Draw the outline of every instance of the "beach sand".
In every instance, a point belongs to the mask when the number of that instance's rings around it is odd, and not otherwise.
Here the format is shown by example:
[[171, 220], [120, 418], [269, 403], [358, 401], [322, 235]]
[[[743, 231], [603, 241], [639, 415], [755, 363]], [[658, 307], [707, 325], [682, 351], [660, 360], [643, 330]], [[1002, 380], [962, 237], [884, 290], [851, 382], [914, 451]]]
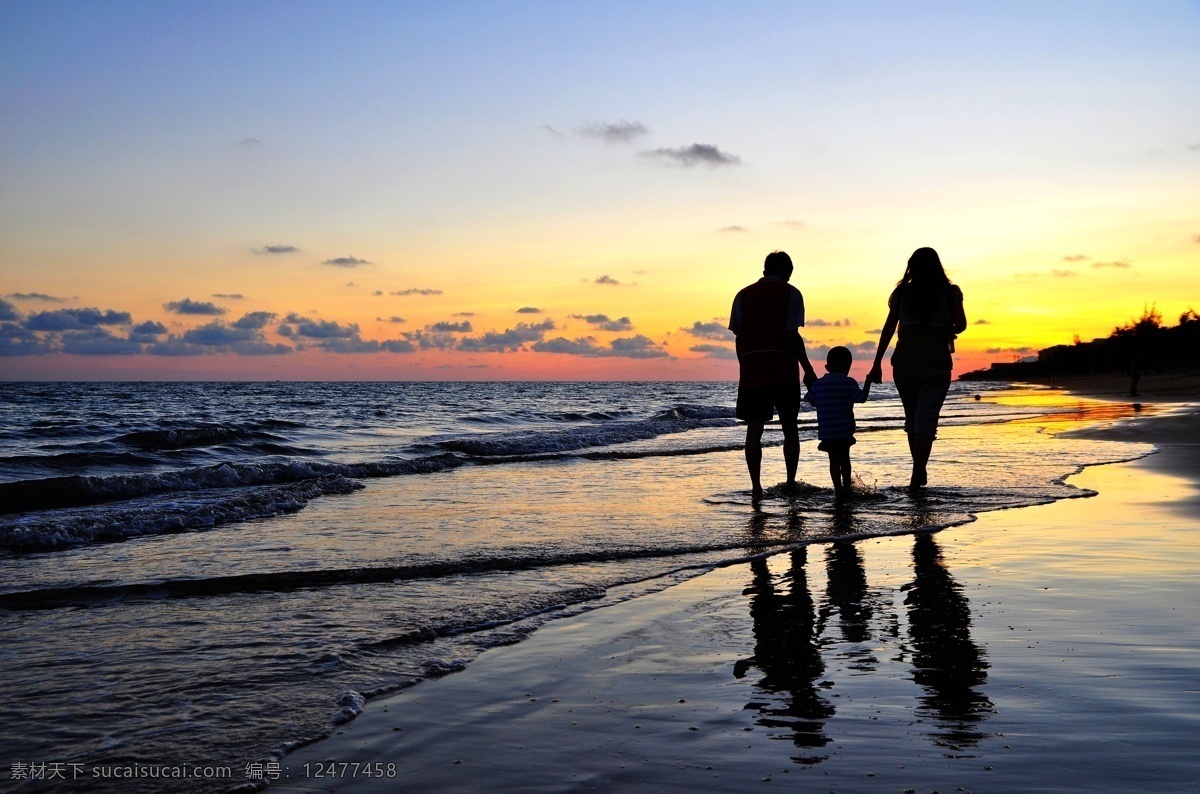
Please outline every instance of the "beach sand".
[[[465, 670], [371, 702], [356, 722], [282, 760], [286, 778], [271, 785], [284, 791], [524, 791], [740, 791], [775, 788], [830, 791], [1197, 791], [1200, 773], [1200, 607], [1195, 596], [1200, 560], [1200, 422], [1196, 405], [1158, 405], [1143, 418], [1093, 421], [1073, 434], [1159, 444], [1161, 452], [1135, 462], [1091, 467], [1068, 480], [1096, 496], [980, 515], [976, 522], [935, 533], [816, 545], [712, 571], [659, 592], [550, 623], [520, 644], [486, 652]], [[1050, 429], [1061, 433], [1080, 422], [1066, 416]]]

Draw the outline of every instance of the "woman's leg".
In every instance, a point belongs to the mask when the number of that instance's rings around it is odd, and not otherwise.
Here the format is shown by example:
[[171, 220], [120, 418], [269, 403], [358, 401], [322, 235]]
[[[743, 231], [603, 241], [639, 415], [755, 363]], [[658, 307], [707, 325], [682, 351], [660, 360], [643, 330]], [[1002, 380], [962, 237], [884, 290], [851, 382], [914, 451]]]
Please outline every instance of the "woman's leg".
[[921, 487], [927, 484], [927, 466], [936, 432], [941, 408], [948, 390], [950, 379], [950, 370], [893, 368], [893, 378], [905, 412], [905, 425], [912, 464], [909, 487]]
[[913, 433], [909, 434], [909, 447], [913, 463], [910, 487], [920, 487], [927, 484], [927, 465], [931, 452], [934, 436], [923, 433]]

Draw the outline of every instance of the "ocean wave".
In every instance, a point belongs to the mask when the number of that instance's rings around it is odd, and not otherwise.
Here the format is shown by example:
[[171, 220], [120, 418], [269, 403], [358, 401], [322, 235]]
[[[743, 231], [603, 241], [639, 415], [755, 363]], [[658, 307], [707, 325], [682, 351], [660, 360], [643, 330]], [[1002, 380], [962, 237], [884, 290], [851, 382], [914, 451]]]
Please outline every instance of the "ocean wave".
[[365, 486], [338, 474], [323, 477], [275, 486], [201, 492], [187, 499], [175, 498], [167, 502], [146, 498], [143, 504], [124, 505], [116, 509], [89, 508], [57, 511], [47, 514], [27, 514], [11, 521], [0, 523], [0, 547], [18, 551], [31, 551], [67, 548], [89, 543], [120, 541], [135, 537], [193, 531], [298, 511], [314, 498], [331, 494], [346, 494]]
[[285, 441], [281, 436], [252, 427], [244, 426], [209, 425], [205, 426], [148, 430], [132, 432], [113, 438], [113, 442], [141, 450], [175, 450], [196, 447], [201, 447], [249, 441], [268, 441], [272, 442]]
[[0, 514], [5, 514], [97, 504], [155, 494], [305, 481], [336, 475], [352, 478], [363, 478], [425, 473], [452, 468], [463, 463], [462, 458], [446, 453], [411, 460], [370, 462], [351, 464], [300, 459], [275, 460], [240, 463], [227, 463], [169, 471], [99, 477], [79, 475], [0, 483]]
[[559, 431], [535, 433], [524, 432], [494, 433], [464, 438], [441, 439], [434, 442], [438, 447], [482, 458], [506, 457], [570, 451], [650, 439], [663, 435], [710, 427], [732, 426], [736, 424], [732, 409], [717, 408], [705, 409], [696, 407], [685, 410], [677, 408], [644, 420], [616, 421], [577, 427]]

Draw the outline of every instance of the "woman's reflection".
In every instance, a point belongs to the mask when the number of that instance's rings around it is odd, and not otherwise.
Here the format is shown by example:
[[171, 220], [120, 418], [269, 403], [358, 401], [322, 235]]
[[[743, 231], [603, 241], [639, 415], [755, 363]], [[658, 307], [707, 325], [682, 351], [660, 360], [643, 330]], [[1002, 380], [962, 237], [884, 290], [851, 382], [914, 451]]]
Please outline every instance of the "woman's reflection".
[[906, 587], [909, 629], [913, 652], [913, 680], [925, 689], [925, 694], [919, 698], [918, 716], [933, 719], [938, 729], [934, 737], [935, 743], [955, 749], [977, 743], [987, 735], [977, 731], [977, 724], [993, 712], [992, 702], [978, 689], [986, 683], [987, 664], [983, 650], [972, 641], [970, 634], [971, 615], [969, 603], [960, 586], [945, 568], [939, 548], [931, 534], [920, 534], [915, 537], [913, 555], [915, 580]]
[[[734, 675], [741, 679], [752, 666], [763, 674], [756, 687], [765, 695], [780, 694], [783, 701], [753, 702], [746, 706], [757, 710], [760, 715], [756, 722], [763, 727], [790, 730], [790, 738], [798, 748], [821, 748], [831, 741], [824, 733], [825, 721], [833, 716], [834, 708], [820, 695], [816, 681], [825, 671], [817, 641], [816, 615], [805, 572], [807, 549], [801, 548], [788, 553], [790, 569], [780, 580], [787, 587], [782, 593], [777, 589], [766, 559], [751, 560], [752, 579], [748, 590], [755, 642], [754, 655], [735, 664]], [[816, 763], [827, 756], [809, 754], [792, 758], [799, 763]]]

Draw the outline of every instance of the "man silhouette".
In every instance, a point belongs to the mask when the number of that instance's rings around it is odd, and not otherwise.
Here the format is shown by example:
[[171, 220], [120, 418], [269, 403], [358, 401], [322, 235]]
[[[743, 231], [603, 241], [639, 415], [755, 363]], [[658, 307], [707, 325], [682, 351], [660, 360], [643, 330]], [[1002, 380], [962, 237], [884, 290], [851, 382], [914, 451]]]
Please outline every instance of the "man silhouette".
[[760, 479], [762, 450], [761, 439], [765, 424], [778, 412], [784, 439], [784, 455], [787, 474], [787, 487], [794, 487], [799, 454], [797, 420], [800, 404], [799, 367], [804, 369], [804, 385], [810, 385], [818, 379], [808, 359], [799, 328], [804, 325], [804, 306], [801, 292], [788, 283], [793, 270], [791, 258], [781, 250], [769, 253], [764, 262], [763, 278], [737, 292], [732, 305], [729, 328], [735, 335], [740, 371], [736, 416], [747, 423], [745, 458], [752, 485], [752, 500], [757, 504], [763, 495]]

